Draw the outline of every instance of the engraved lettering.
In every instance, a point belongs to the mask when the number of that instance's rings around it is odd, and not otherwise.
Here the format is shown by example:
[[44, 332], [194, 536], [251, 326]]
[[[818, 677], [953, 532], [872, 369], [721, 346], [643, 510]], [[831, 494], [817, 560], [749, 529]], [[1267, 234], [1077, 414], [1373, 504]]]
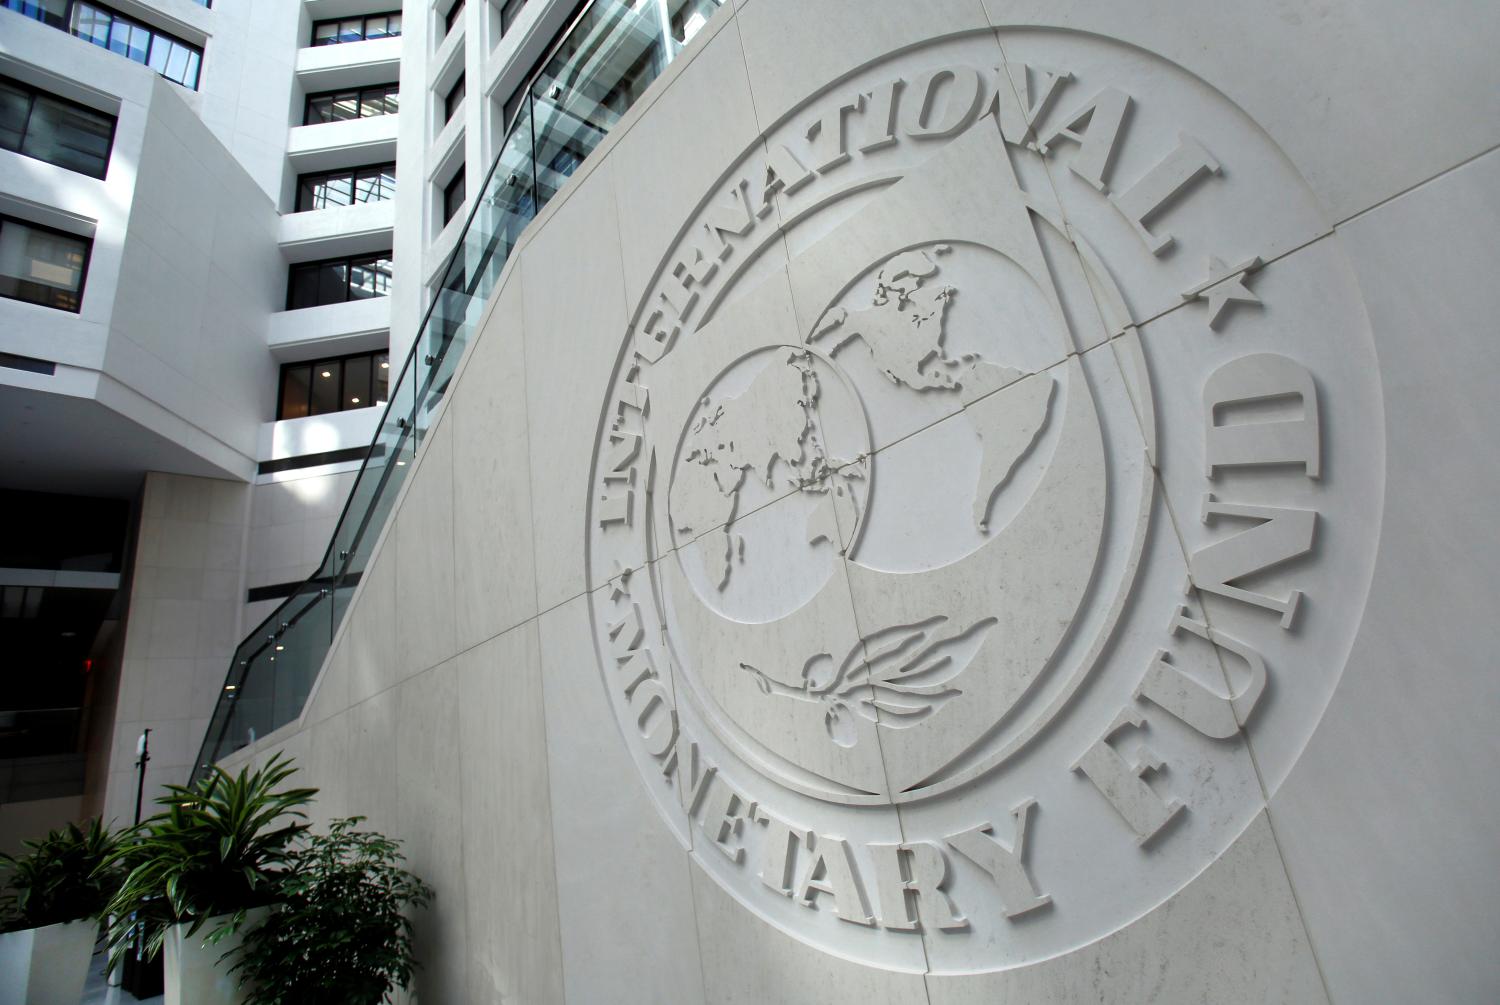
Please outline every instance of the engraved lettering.
[[934, 139], [955, 135], [970, 125], [980, 109], [983, 99], [983, 86], [979, 73], [970, 67], [952, 67], [927, 71], [914, 81], [900, 110], [902, 131], [915, 138]]
[[1027, 828], [1031, 811], [1036, 804], [1035, 799], [1028, 799], [1012, 810], [1012, 837], [1009, 845], [1004, 844], [994, 835], [994, 824], [985, 823], [945, 838], [950, 847], [964, 856], [988, 873], [998, 888], [1005, 913], [1008, 918], [1014, 918], [1051, 903], [1051, 897], [1038, 891], [1025, 865]]
[[1198, 139], [1182, 134], [1176, 148], [1122, 194], [1109, 196], [1109, 200], [1125, 217], [1137, 234], [1155, 255], [1162, 255], [1175, 240], [1169, 232], [1153, 234], [1144, 224], [1192, 182], [1204, 174], [1218, 174], [1221, 166], [1202, 146]]
[[813, 180], [814, 176], [784, 145], [778, 145], [769, 151], [758, 216], [765, 217], [774, 206], [774, 198], [779, 193], [792, 194]]
[[1106, 176], [1115, 152], [1120, 130], [1130, 102], [1129, 96], [1109, 86], [1083, 106], [1066, 116], [1062, 124], [1037, 145], [1041, 153], [1046, 156], [1061, 139], [1079, 143], [1080, 149], [1070, 163], [1070, 170], [1100, 192], [1107, 192]]
[[1046, 115], [1064, 84], [1072, 79], [1072, 74], [1067, 72], [1061, 74], [1034, 68], [1027, 64], [1010, 64], [1002, 68], [997, 68], [994, 81], [995, 95], [989, 111], [996, 114], [1003, 139], [1012, 145], [1036, 148], [1035, 124]]
[[1169, 628], [1174, 635], [1185, 630], [1211, 643], [1219, 651], [1228, 651], [1239, 657], [1249, 667], [1249, 681], [1237, 691], [1228, 684], [1228, 667], [1224, 668], [1229, 695], [1220, 695], [1181, 671], [1169, 661], [1165, 650], [1159, 650], [1135, 693], [1135, 697], [1151, 701], [1204, 735], [1217, 739], [1228, 739], [1237, 735], [1255, 707], [1266, 685], [1267, 673], [1263, 658], [1246, 644], [1211, 628], [1205, 623], [1191, 618], [1186, 606], [1180, 606]]
[[873, 874], [882, 928], [911, 931], [924, 928], [952, 931], [967, 928], [968, 922], [954, 905], [946, 890], [949, 874], [947, 859], [939, 845], [926, 841], [907, 844], [869, 844], [868, 848], [874, 864]]
[[813, 145], [814, 161], [812, 168], [817, 174], [822, 174], [850, 160], [845, 127], [845, 117], [847, 112], [860, 112], [864, 103], [864, 95], [858, 95], [853, 102], [845, 103], [832, 108], [809, 126], [806, 135]]
[[664, 757], [672, 748], [677, 738], [677, 716], [667, 692], [659, 678], [651, 676], [627, 688], [627, 694], [645, 750], [654, 757]]
[[824, 894], [833, 897], [835, 912], [841, 920], [866, 926], [875, 924], [863, 889], [859, 882], [851, 848], [848, 842], [842, 839], [819, 834], [813, 838], [808, 865], [796, 892], [796, 900], [806, 906], [815, 908], [817, 895]]
[[812, 841], [811, 831], [788, 823], [770, 814], [760, 807], [755, 807], [752, 816], [755, 822], [764, 826], [766, 830], [762, 844], [762, 865], [758, 876], [766, 886], [787, 897], [792, 897], [796, 856], [799, 845], [806, 848]]
[[1072, 770], [1082, 772], [1136, 834], [1139, 844], [1145, 844], [1183, 808], [1176, 798], [1164, 802], [1142, 777], [1147, 771], [1159, 771], [1164, 763], [1143, 745], [1137, 749], [1134, 761], [1127, 761], [1111, 744], [1110, 739], [1125, 726], [1144, 727], [1144, 717], [1129, 709], [1124, 709], [1100, 737], [1073, 766]]
[[[1317, 389], [1311, 374], [1304, 367], [1283, 355], [1259, 354], [1237, 358], [1215, 370], [1205, 382], [1203, 394], [1205, 413], [1205, 474], [1212, 480], [1220, 467], [1279, 464], [1302, 464], [1309, 479], [1320, 477], [1320, 425]], [[1290, 419], [1279, 414], [1268, 419], [1261, 409], [1289, 400], [1300, 406], [1300, 414]], [[1242, 421], [1228, 421], [1237, 414], [1242, 414]]]
[[1260, 521], [1257, 525], [1199, 549], [1188, 560], [1191, 582], [1201, 590], [1279, 613], [1281, 627], [1291, 629], [1302, 591], [1295, 590], [1284, 600], [1231, 585], [1233, 581], [1307, 553], [1312, 547], [1317, 515], [1315, 511], [1268, 506], [1235, 504], [1218, 501], [1210, 492], [1204, 496], [1202, 519], [1206, 524], [1216, 517], [1230, 517]]
[[709, 787], [707, 798], [703, 801], [704, 814], [700, 827], [712, 846], [716, 848], [733, 863], [742, 862], [745, 852], [741, 843], [744, 823], [748, 815], [754, 813], [754, 804], [749, 802], [730, 786], [721, 774], [716, 774]]
[[864, 114], [864, 128], [859, 150], [864, 154], [896, 143], [896, 95], [904, 82], [898, 78], [877, 87], [866, 96], [868, 100]]

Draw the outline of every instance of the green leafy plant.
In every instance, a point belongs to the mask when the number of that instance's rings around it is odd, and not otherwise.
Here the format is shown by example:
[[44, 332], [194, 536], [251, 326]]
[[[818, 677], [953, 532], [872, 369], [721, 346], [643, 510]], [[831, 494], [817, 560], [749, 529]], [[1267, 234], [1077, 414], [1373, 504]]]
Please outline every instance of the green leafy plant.
[[278, 754], [259, 770], [231, 775], [218, 767], [192, 787], [169, 786], [167, 794], [155, 800], [165, 809], [142, 823], [110, 859], [125, 875], [107, 910], [113, 916], [109, 933], [111, 969], [135, 943], [136, 928], [139, 924], [148, 958], [159, 952], [169, 926], [190, 923], [188, 935], [195, 935], [210, 919], [227, 915], [227, 920], [210, 931], [205, 940], [212, 944], [241, 927], [248, 910], [265, 905], [279, 897], [279, 878], [290, 866], [294, 840], [308, 828], [302, 809], [318, 791], [311, 788], [277, 789], [295, 770], [291, 761]]
[[394, 987], [408, 988], [416, 966], [412, 945], [412, 925], [406, 909], [428, 905], [434, 892], [404, 868], [398, 842], [377, 833], [357, 830], [363, 816], [334, 820], [328, 834], [301, 838], [293, 869], [279, 877], [280, 900], [263, 923], [247, 933], [232, 971], [238, 971], [250, 1005], [372, 1005], [385, 1001]]
[[40, 840], [25, 842], [31, 853], [18, 857], [0, 853], [0, 865], [7, 873], [5, 890], [0, 895], [0, 933], [101, 917], [119, 882], [119, 870], [105, 865], [117, 848], [118, 837], [94, 819], [83, 828], [74, 823], [53, 831]]

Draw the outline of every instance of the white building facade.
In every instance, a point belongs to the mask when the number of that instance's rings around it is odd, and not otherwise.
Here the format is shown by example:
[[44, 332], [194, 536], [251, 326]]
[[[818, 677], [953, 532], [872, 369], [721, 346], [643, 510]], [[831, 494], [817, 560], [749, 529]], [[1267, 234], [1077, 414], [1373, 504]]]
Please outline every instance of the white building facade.
[[[317, 820], [357, 813], [396, 838], [439, 897], [418, 919], [421, 999], [448, 1002], [1492, 1001], [1500, 989], [1489, 834], [1495, 830], [1494, 541], [1481, 522], [1496, 483], [1492, 272], [1500, 242], [1500, 20], [1480, 3], [1437, 11], [1384, 2], [1302, 9], [983, 2], [506, 5], [402, 12], [402, 35], [317, 46], [321, 33], [389, 34], [392, 13], [312, 0], [288, 18], [278, 56], [225, 49], [239, 79], [215, 90], [216, 10], [158, 11], [152, 24], [203, 53], [197, 94], [56, 30], [3, 11], [5, 76], [118, 115], [111, 166], [101, 180], [6, 153], [5, 217], [94, 239], [79, 310], [3, 301], [5, 353], [54, 368], [5, 368], [7, 413], [50, 408], [97, 445], [87, 464], [16, 450], [37, 481], [95, 468], [127, 419], [142, 490], [107, 717], [105, 814], [128, 812], [135, 734], [158, 729], [163, 772], [295, 757], [319, 792]], [[315, 410], [324, 370], [389, 407]], [[208, 331], [236, 341], [233, 389], [193, 345]], [[392, 164], [395, 198], [308, 211], [297, 201], [384, 187]], [[389, 250], [389, 296], [358, 295], [379, 271]], [[308, 125], [325, 99], [357, 114]], [[199, 197], [188, 164], [210, 166], [215, 185]], [[212, 235], [178, 233], [184, 206]], [[344, 299], [311, 305], [339, 275]]]

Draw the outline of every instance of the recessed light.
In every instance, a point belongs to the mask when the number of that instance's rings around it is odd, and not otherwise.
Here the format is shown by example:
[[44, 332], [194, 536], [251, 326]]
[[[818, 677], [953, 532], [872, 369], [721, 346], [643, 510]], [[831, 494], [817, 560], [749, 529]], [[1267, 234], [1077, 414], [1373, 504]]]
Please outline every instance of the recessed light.
[[360, 398], [356, 397], [351, 397], [351, 403], [356, 404], [360, 403]]
[[232, 692], [237, 689], [237, 685], [228, 684], [223, 688], [227, 692]]
[[275, 647], [275, 651], [279, 652], [284, 651], [285, 647], [284, 645], [279, 644]]
[[331, 372], [326, 370], [321, 372], [321, 378], [331, 378]]
[[389, 362], [381, 362], [380, 367], [382, 369], [389, 369]]

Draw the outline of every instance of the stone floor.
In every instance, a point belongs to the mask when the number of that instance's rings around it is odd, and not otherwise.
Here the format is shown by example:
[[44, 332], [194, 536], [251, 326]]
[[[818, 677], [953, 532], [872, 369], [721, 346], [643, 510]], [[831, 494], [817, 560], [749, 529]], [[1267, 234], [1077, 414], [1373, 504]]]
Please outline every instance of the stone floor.
[[140, 1000], [118, 987], [108, 986], [104, 976], [105, 964], [108, 958], [102, 953], [96, 953], [92, 961], [89, 978], [80, 1005], [131, 1005], [135, 1003], [142, 1005], [162, 1005], [164, 998], [160, 996]]

